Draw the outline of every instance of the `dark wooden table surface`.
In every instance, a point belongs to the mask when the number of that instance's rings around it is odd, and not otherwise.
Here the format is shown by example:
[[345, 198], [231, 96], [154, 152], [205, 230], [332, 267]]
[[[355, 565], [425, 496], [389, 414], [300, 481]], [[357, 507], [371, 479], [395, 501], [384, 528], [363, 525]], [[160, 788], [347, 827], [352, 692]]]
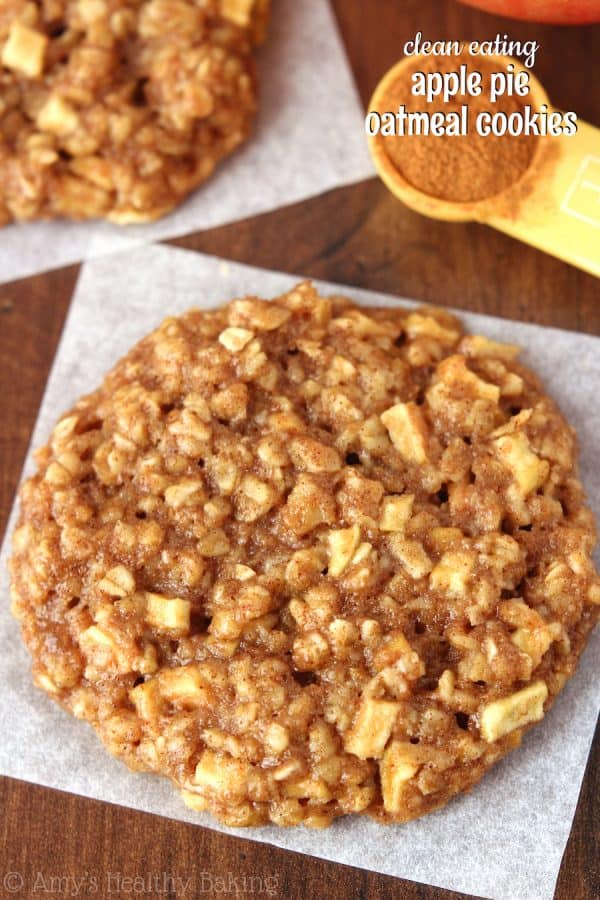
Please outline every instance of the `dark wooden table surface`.
[[[400, 206], [375, 179], [244, 222], [178, 239], [177, 245], [261, 266], [294, 272], [491, 314], [600, 334], [600, 283], [592, 277], [487, 228], [473, 224], [449, 225], [426, 220]], [[39, 897], [51, 876], [88, 878], [88, 888], [78, 896], [132, 896], [136, 882], [118, 881], [119, 877], [152, 876], [190, 879], [187, 888], [165, 894], [138, 882], [144, 896], [215, 897], [252, 894], [290, 899], [395, 898], [438, 900], [459, 895], [321, 861], [195, 827], [3, 778], [0, 782], [1, 833], [3, 851], [0, 896]], [[535, 68], [555, 104], [599, 126], [600, 82], [598, 75], [600, 27], [562, 28], [522, 24], [477, 12], [447, 0], [333, 0], [337, 16], [364, 104], [381, 76], [401, 55], [403, 43], [419, 30], [430, 38], [487, 38], [506, 32], [520, 40], [536, 39], [543, 45]], [[32, 427], [79, 270], [73, 266], [0, 287], [0, 532], [4, 529]], [[597, 845], [599, 735], [597, 733], [555, 896], [561, 900], [593, 900], [600, 896]], [[2, 875], [10, 871], [20, 873], [24, 887], [11, 894], [18, 881], [2, 883]], [[112, 894], [108, 893], [107, 873], [113, 873]]]

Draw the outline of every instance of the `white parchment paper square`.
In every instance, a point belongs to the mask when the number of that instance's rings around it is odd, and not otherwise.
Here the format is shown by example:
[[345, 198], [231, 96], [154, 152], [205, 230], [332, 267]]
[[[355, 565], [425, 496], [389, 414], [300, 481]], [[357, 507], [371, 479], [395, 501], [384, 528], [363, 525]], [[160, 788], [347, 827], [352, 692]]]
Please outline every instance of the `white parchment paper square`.
[[0, 227], [0, 283], [128, 247], [195, 232], [269, 211], [374, 175], [365, 139], [360, 102], [348, 62], [328, 0], [273, 0], [268, 42], [258, 52], [260, 84], [259, 113], [250, 140], [230, 158], [222, 162], [213, 176], [173, 213], [151, 225], [121, 227], [103, 222], [37, 222]]
[[[497, 766], [469, 795], [454, 800], [445, 809], [407, 825], [382, 827], [364, 818], [339, 821], [329, 830], [260, 828], [230, 832], [316, 856], [496, 900], [551, 900], [570, 828], [600, 704], [595, 679], [600, 653], [600, 633], [591, 638], [579, 669], [546, 718], [526, 738], [522, 747]], [[212, 306], [248, 292], [271, 298], [290, 288], [298, 279], [167, 247], [148, 246], [86, 263], [82, 271], [32, 439], [36, 447], [44, 441], [57, 417], [83, 393], [95, 388], [108, 368], [137, 340], [167, 316], [193, 306]], [[6, 775], [221, 830], [210, 817], [188, 811], [166, 780], [132, 773], [106, 753], [89, 727], [64, 713], [30, 683], [28, 657], [20, 642], [18, 625], [8, 614], [7, 539], [0, 557], [0, 685], [0, 719], [3, 723], [0, 772]], [[465, 313], [462, 318], [470, 330], [523, 345], [523, 360], [535, 368], [580, 433], [582, 473], [592, 507], [600, 513], [600, 470], [596, 464], [598, 445], [597, 397], [600, 390], [600, 340], [592, 337]], [[397, 298], [344, 287], [349, 297], [366, 304], [398, 304]], [[340, 292], [340, 285], [320, 284], [324, 291]]]

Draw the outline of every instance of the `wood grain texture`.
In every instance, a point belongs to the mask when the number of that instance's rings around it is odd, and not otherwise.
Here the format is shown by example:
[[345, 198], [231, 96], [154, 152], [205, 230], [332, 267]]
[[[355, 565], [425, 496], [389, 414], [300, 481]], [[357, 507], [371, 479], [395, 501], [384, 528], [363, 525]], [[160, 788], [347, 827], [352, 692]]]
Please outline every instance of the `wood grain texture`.
[[[446, 305], [600, 334], [600, 287], [594, 278], [480, 225], [451, 225], [425, 220], [403, 207], [374, 179], [255, 219], [173, 241], [178, 245], [269, 268], [338, 281]], [[3, 778], [0, 782], [2, 857], [0, 897], [44, 897], [43, 887], [59, 886], [58, 897], [80, 884], [79, 896], [216, 897], [337, 898], [445, 900], [459, 895], [332, 864], [195, 827]], [[594, 59], [600, 36], [600, 28], [545, 27], [498, 19], [446, 0], [334, 0], [334, 5], [364, 104], [384, 71], [401, 56], [403, 43], [420, 30], [429, 38], [482, 38], [509, 31], [512, 38], [542, 43], [537, 70], [555, 104], [599, 125], [600, 91]], [[2, 411], [0, 434], [0, 527], [3, 531], [41, 397], [77, 276], [76, 266], [0, 287], [0, 392]], [[597, 733], [556, 893], [557, 900], [596, 900], [600, 895], [597, 846], [599, 738]], [[2, 888], [2, 878], [10, 871], [23, 877], [23, 887], [10, 894], [11, 882]], [[49, 881], [53, 877], [79, 879], [68, 884]], [[135, 884], [121, 879], [143, 877], [135, 894]]]

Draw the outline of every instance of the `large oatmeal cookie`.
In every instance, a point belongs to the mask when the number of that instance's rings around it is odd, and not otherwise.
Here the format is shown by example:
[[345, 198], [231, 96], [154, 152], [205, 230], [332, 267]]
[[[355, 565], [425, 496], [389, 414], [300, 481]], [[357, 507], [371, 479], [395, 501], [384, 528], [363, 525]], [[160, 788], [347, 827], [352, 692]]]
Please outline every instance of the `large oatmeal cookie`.
[[474, 785], [494, 762], [520, 744], [524, 730], [542, 717], [571, 674], [599, 611], [600, 586], [590, 558], [595, 528], [577, 477], [575, 435], [533, 375], [516, 361], [517, 348], [462, 333], [457, 319], [439, 310], [359, 309], [343, 298], [323, 298], [307, 283], [270, 303], [247, 297], [211, 312], [195, 311], [168, 320], [118, 363], [99, 390], [81, 400], [58, 424], [37, 457], [38, 473], [21, 488], [22, 512], [12, 556], [13, 609], [33, 658], [34, 681], [78, 717], [90, 721], [110, 751], [134, 767], [170, 776], [193, 809], [209, 809], [226, 825], [325, 825], [344, 813], [368, 813], [383, 821], [405, 821], [443, 805], [451, 796]]
[[256, 106], [252, 51], [266, 24], [269, 0], [6, 0], [0, 6], [0, 222], [56, 217], [85, 218], [104, 217], [116, 223], [145, 222], [165, 214], [211, 174], [216, 164], [247, 137]]

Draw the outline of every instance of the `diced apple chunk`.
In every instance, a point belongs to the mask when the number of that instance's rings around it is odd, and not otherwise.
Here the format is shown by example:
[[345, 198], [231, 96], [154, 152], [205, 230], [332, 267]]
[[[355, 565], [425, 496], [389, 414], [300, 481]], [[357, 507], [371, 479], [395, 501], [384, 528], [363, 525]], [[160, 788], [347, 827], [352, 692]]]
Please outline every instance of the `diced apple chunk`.
[[548, 689], [546, 684], [543, 680], [539, 680], [525, 688], [505, 698], [493, 701], [485, 706], [481, 714], [481, 732], [485, 741], [491, 743], [501, 738], [507, 734], [532, 722], [540, 721], [544, 714], [543, 706], [548, 694]]
[[208, 703], [214, 697], [210, 688], [197, 666], [193, 664], [170, 669], [163, 669], [159, 676], [160, 695], [171, 702], [181, 702], [199, 704]]
[[[271, 331], [277, 329], [290, 318], [290, 310], [273, 302], [268, 302], [247, 298], [233, 301], [230, 307], [229, 320], [231, 325], [244, 327], [248, 325], [257, 331]], [[254, 4], [254, 0], [222, 0], [222, 12], [231, 18], [235, 9], [238, 16], [246, 16]]]
[[408, 678], [413, 680], [424, 674], [425, 670], [424, 666], [418, 655], [401, 631], [397, 630], [389, 633], [373, 656], [373, 667], [379, 672], [390, 666], [394, 666], [397, 670]]
[[468, 391], [471, 396], [497, 403], [500, 398], [500, 390], [498, 386], [482, 379], [468, 368], [465, 357], [458, 354], [447, 358], [438, 365], [436, 373], [440, 383], [444, 383], [447, 387], [457, 390]]
[[243, 564], [235, 564], [233, 568], [233, 575], [237, 580], [241, 581], [245, 581], [250, 580], [256, 576], [256, 571], [250, 567]]
[[284, 752], [289, 745], [289, 731], [277, 722], [273, 722], [265, 729], [265, 742], [268, 748], [274, 755], [278, 755]]
[[400, 703], [368, 697], [364, 697], [354, 724], [345, 737], [344, 744], [346, 751], [352, 753], [361, 759], [374, 758], [380, 758], [394, 726], [400, 707]]
[[196, 479], [185, 479], [178, 483], [170, 486], [165, 490], [165, 501], [166, 505], [174, 509], [192, 506], [204, 499], [203, 484]]
[[474, 554], [463, 551], [447, 551], [436, 565], [430, 575], [430, 584], [431, 588], [452, 597], [458, 598], [466, 596], [467, 584], [474, 567]]
[[341, 459], [336, 449], [306, 436], [294, 438], [289, 448], [289, 454], [294, 464], [297, 469], [313, 473], [336, 472], [341, 468]]
[[209, 789], [210, 791], [220, 795], [232, 795], [238, 797], [244, 796], [246, 792], [247, 778], [251, 767], [246, 761], [235, 758], [227, 754], [219, 754], [211, 750], [205, 750], [202, 755], [196, 767], [192, 782], [197, 786]]
[[460, 347], [461, 352], [470, 357], [490, 357], [500, 359], [506, 361], [512, 361], [519, 355], [520, 349], [517, 345], [500, 343], [479, 335], [470, 335], [465, 337], [461, 340]]
[[37, 117], [37, 123], [40, 129], [60, 136], [68, 134], [74, 131], [77, 127], [79, 123], [79, 118], [73, 107], [64, 99], [60, 95], [52, 94], [41, 109]]
[[553, 641], [561, 637], [563, 629], [559, 623], [547, 623], [543, 617], [533, 608], [529, 607], [525, 602], [515, 599], [510, 599], [501, 602], [498, 607], [498, 613], [500, 618], [511, 626], [516, 628], [511, 637], [512, 643], [531, 658], [534, 668], [538, 666]]
[[453, 545], [455, 545], [462, 540], [463, 534], [461, 530], [455, 527], [450, 527], [438, 526], [431, 529], [428, 535], [428, 540], [437, 552], [442, 554], [446, 551]]
[[411, 338], [428, 337], [442, 342], [451, 344], [456, 342], [460, 336], [458, 331], [444, 327], [437, 319], [430, 315], [425, 315], [418, 313], [412, 313], [406, 318], [405, 323], [406, 331]]
[[416, 747], [407, 742], [393, 741], [387, 749], [380, 765], [381, 786], [385, 811], [395, 814], [401, 813], [403, 806], [403, 801], [406, 784], [417, 772], [422, 762], [421, 755]]
[[388, 539], [388, 545], [391, 553], [400, 561], [402, 565], [413, 579], [419, 579], [429, 574], [432, 569], [432, 562], [419, 541], [404, 538], [400, 533], [393, 533]]
[[218, 336], [218, 342], [233, 354], [240, 352], [254, 337], [254, 333], [247, 329], [239, 327], [228, 327]]
[[112, 596], [123, 597], [130, 595], [135, 591], [135, 580], [129, 569], [122, 565], [118, 565], [108, 570], [103, 578], [98, 584], [99, 589]]
[[420, 409], [414, 402], [396, 404], [381, 414], [380, 419], [388, 432], [393, 444], [404, 459], [411, 463], [418, 464], [424, 464], [427, 460], [427, 426]]
[[386, 532], [399, 532], [403, 531], [412, 513], [412, 509], [415, 495], [409, 494], [394, 496], [387, 496], [383, 498], [381, 514], [379, 524], [380, 530]]
[[333, 522], [336, 516], [335, 499], [320, 486], [310, 475], [301, 472], [294, 487], [288, 497], [282, 515], [285, 525], [298, 536], [303, 536], [322, 524]]
[[230, 544], [227, 536], [223, 529], [217, 528], [210, 530], [198, 540], [197, 549], [198, 554], [204, 557], [213, 558], [223, 556], [229, 552]]
[[538, 666], [551, 644], [553, 639], [550, 630], [546, 627], [532, 630], [525, 627], [517, 629], [512, 635], [511, 639], [513, 644], [529, 656], [532, 660], [534, 667]]
[[278, 497], [276, 489], [268, 483], [261, 480], [253, 475], [249, 474], [244, 476], [235, 495], [237, 511], [237, 518], [246, 522], [254, 522], [268, 512], [276, 502]]
[[594, 582], [590, 587], [587, 594], [588, 598], [591, 603], [596, 605], [600, 605], [600, 584]]
[[359, 545], [361, 536], [360, 528], [357, 524], [349, 528], [337, 530], [331, 530], [328, 535], [329, 555], [329, 563], [328, 568], [329, 574], [333, 577], [337, 577], [341, 575], [350, 563]]
[[494, 440], [494, 444], [501, 461], [512, 473], [517, 483], [520, 493], [525, 497], [545, 483], [549, 473], [549, 465], [548, 461], [540, 459], [532, 450], [526, 435], [522, 431], [517, 433], [502, 435]]
[[106, 648], [111, 652], [115, 647], [115, 643], [112, 637], [105, 631], [96, 625], [93, 625], [82, 631], [79, 637], [79, 643], [85, 653], [88, 650], [93, 651], [97, 648]]
[[160, 710], [161, 698], [158, 681], [156, 678], [152, 678], [147, 681], [131, 689], [129, 693], [129, 697], [134, 704], [138, 715], [143, 719], [148, 721], [156, 718]]
[[190, 601], [180, 598], [171, 598], [157, 593], [145, 592], [146, 606], [146, 620], [149, 625], [160, 630], [171, 631], [179, 633], [188, 633], [190, 625], [190, 612], [191, 606]]
[[15, 20], [11, 25], [8, 39], [5, 44], [2, 53], [2, 63], [5, 67], [19, 72], [29, 78], [36, 78], [42, 74], [44, 66], [44, 58], [48, 41], [47, 36]]
[[208, 810], [210, 806], [208, 799], [200, 795], [188, 790], [182, 790], [181, 794], [184, 804], [195, 811], [200, 812]]
[[[133, 644], [126, 648], [119, 644], [103, 620], [102, 625], [93, 624], [79, 634], [79, 646], [87, 662], [86, 677], [91, 677], [96, 673], [105, 670], [117, 671], [121, 673], [129, 673], [133, 668], [139, 671], [138, 665], [143, 661]], [[104, 620], [110, 617], [110, 606], [104, 604], [98, 611], [97, 615]], [[101, 615], [106, 612], [106, 616]]]
[[389, 446], [389, 439], [387, 430], [384, 427], [378, 416], [373, 415], [364, 422], [359, 431], [359, 435], [362, 447], [373, 453], [383, 453]]
[[58, 687], [46, 673], [39, 673], [35, 678], [35, 683], [43, 689], [49, 693], [58, 693]]
[[307, 777], [300, 780], [284, 785], [284, 793], [286, 796], [300, 799], [309, 799], [324, 802], [328, 802], [331, 798], [331, 794], [324, 780], [320, 778], [311, 779]]

